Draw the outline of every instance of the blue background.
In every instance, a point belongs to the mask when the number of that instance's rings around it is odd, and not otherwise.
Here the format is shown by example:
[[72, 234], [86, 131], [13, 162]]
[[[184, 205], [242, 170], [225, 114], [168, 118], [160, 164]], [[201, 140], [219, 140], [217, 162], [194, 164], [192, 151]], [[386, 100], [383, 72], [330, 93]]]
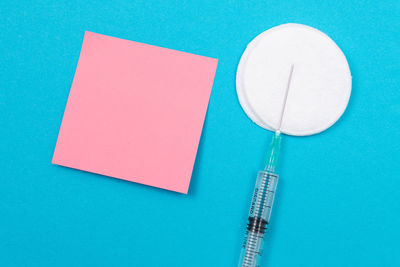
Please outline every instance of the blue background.
[[[270, 228], [267, 233], [263, 266], [400, 266], [400, 170], [400, 96], [399, 1], [353, 0], [319, 1], [300, 0], [240, 1], [120, 1], [69, 1], [1, 1], [0, 8], [0, 266], [235, 266], [238, 259], [256, 173], [263, 165], [271, 134], [252, 123], [240, 108], [235, 91], [235, 72], [241, 55], [247, 43], [264, 30], [283, 23], [292, 22], [310, 25], [328, 34], [341, 48], [347, 57], [353, 77], [353, 91], [347, 111], [335, 125], [323, 133], [309, 137], [285, 137], [278, 190]], [[217, 58], [219, 63], [189, 193], [185, 195], [53, 165], [51, 159], [77, 62], [85, 30]]]

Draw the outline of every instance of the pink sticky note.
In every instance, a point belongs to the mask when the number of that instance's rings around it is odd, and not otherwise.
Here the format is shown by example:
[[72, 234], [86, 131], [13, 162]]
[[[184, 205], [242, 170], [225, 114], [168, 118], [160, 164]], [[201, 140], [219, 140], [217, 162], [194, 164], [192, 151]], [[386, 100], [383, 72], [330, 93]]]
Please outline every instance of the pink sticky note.
[[183, 193], [187, 193], [211, 91], [217, 64], [217, 59], [192, 54], [116, 38], [86, 31], [80, 56], [54, 153], [52, 163]]

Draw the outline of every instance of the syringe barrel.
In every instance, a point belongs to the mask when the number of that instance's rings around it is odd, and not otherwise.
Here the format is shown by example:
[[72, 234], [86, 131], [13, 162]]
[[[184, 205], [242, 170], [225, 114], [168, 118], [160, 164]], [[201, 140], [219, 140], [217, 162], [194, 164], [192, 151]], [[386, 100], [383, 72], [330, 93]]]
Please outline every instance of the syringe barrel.
[[247, 229], [242, 247], [239, 263], [238, 267], [254, 267], [258, 266], [259, 258], [262, 254], [263, 239], [264, 233], [268, 225], [272, 209], [278, 179], [278, 175], [264, 170], [259, 172], [258, 175], [250, 209]]

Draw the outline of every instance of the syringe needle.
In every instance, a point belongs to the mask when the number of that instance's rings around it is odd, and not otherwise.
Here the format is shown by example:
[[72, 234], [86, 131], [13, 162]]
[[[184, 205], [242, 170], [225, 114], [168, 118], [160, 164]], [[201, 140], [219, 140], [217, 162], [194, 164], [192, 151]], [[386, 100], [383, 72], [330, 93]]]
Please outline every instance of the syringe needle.
[[291, 65], [291, 66], [289, 75], [286, 88], [283, 102], [280, 114], [280, 117], [277, 129], [275, 130], [278, 132], [280, 132], [282, 124], [282, 122], [286, 106], [288, 95], [289, 90], [290, 88], [292, 77], [293, 72], [294, 68], [294, 64]]
[[286, 107], [287, 100], [292, 78], [294, 68], [294, 64], [292, 64], [290, 68], [290, 70], [288, 80], [286, 86], [285, 92], [280, 114], [279, 122], [274, 135], [273, 135], [268, 154], [268, 158], [265, 170], [269, 171], [274, 172], [277, 164], [280, 152], [281, 135], [280, 134], [283, 119]]

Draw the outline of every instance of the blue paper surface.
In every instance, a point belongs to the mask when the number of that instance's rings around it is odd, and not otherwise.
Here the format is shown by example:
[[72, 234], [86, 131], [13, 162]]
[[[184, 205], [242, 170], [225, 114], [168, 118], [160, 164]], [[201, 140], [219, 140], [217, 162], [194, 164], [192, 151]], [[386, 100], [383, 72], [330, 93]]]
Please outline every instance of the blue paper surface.
[[[400, 266], [399, 242], [400, 238], [400, 96], [399, 1], [358, 1], [354, 0], [324, 1], [295, 0], [291, 1], [120, 1], [1, 1], [0, 9], [0, 266], [233, 266], [237, 264], [253, 187], [257, 171], [263, 167], [271, 134], [252, 123], [241, 109], [235, 92], [235, 77], [237, 65], [247, 43], [264, 30], [280, 24], [291, 22], [309, 25], [326, 33], [335, 41], [347, 56], [353, 77], [353, 89], [348, 108], [342, 118], [324, 133], [309, 137], [284, 137], [279, 186], [269, 229], [266, 235], [262, 266]], [[217, 58], [219, 63], [189, 193], [185, 195], [52, 165], [51, 159], [77, 62], [85, 30]]]

